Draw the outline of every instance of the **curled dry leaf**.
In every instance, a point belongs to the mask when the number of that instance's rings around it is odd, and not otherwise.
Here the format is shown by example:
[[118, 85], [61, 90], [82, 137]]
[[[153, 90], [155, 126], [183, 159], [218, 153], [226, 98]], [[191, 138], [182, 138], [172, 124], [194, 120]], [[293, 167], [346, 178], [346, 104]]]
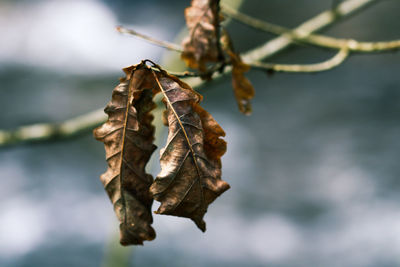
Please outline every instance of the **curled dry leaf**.
[[184, 51], [181, 56], [182, 58], [190, 68], [197, 69], [202, 72], [206, 72], [206, 63], [211, 62], [218, 62], [223, 61], [223, 55], [219, 43], [219, 25], [220, 21], [219, 6], [219, 0], [192, 0], [190, 7], [186, 8], [185, 12], [185, 16], [190, 35], [184, 39], [182, 44], [184, 48]]
[[104, 142], [108, 166], [107, 170], [100, 178], [114, 206], [115, 211], [120, 222], [120, 241], [122, 245], [142, 244], [144, 240], [151, 240], [155, 238], [155, 232], [151, 226], [152, 221], [151, 206], [153, 201], [149, 188], [153, 181], [153, 177], [145, 172], [145, 166], [156, 147], [153, 143], [154, 139], [154, 128], [151, 124], [153, 117], [150, 112], [155, 106], [152, 100], [154, 92], [152, 88], [156, 88], [150, 69], [139, 69], [144, 64], [140, 64], [124, 69], [126, 77], [121, 79], [121, 83], [113, 90], [112, 98], [104, 110], [109, 116], [108, 121], [94, 131], [94, 135], [97, 140]]
[[[191, 218], [201, 230], [205, 231], [205, 224], [203, 218], [208, 206], [212, 202], [222, 193], [229, 188], [228, 184], [221, 180], [221, 156], [226, 152], [226, 143], [221, 137], [225, 135], [224, 131], [207, 111], [200, 107], [201, 96], [188, 85], [182, 82], [177, 78], [168, 74], [157, 65], [153, 63], [153, 67], [157, 72], [145, 64], [148, 60], [137, 65], [124, 69], [126, 76], [117, 87], [113, 90], [112, 99], [104, 110], [109, 116], [108, 121], [94, 131], [94, 135], [97, 140], [104, 142], [108, 166], [107, 170], [100, 178], [114, 206], [115, 211], [120, 222], [121, 244], [125, 245], [136, 244], [142, 244], [144, 240], [151, 240], [155, 238], [155, 233], [151, 225], [152, 221], [151, 208], [153, 197], [161, 203], [157, 213]], [[165, 147], [161, 152], [161, 172], [153, 183], [153, 177], [145, 172], [145, 167], [155, 149], [154, 142], [154, 128], [151, 124], [153, 117], [149, 112], [156, 107], [152, 99], [158, 92], [162, 92], [167, 109], [164, 113], [164, 120], [169, 129], [168, 141]]]
[[161, 170], [150, 189], [155, 199], [162, 203], [156, 213], [191, 218], [203, 232], [206, 228], [203, 218], [209, 204], [213, 202], [217, 197], [229, 188], [229, 184], [221, 179], [221, 156], [226, 152], [226, 143], [221, 137], [225, 135], [224, 131], [207, 111], [200, 107], [201, 96], [189, 86], [176, 78], [163, 72], [157, 74], [153, 74], [164, 96], [163, 101], [167, 109], [164, 113], [164, 121], [169, 127], [167, 145], [161, 150], [160, 155]]
[[235, 52], [232, 41], [227, 31], [224, 29], [221, 41], [224, 50], [228, 55], [230, 59], [232, 67], [232, 82], [234, 94], [240, 111], [246, 115], [250, 115], [252, 111], [251, 103], [250, 101], [254, 96], [255, 92], [254, 88], [249, 80], [245, 77], [244, 73], [250, 70], [250, 66], [244, 63], [241, 58], [239, 54]]
[[228, 51], [228, 54], [230, 57], [232, 65], [232, 83], [235, 97], [238, 104], [239, 110], [246, 115], [250, 115], [252, 111], [251, 103], [250, 101], [254, 96], [255, 92], [254, 88], [249, 80], [245, 77], [244, 73], [250, 70], [250, 66], [244, 63], [241, 59], [239, 55], [231, 51]]

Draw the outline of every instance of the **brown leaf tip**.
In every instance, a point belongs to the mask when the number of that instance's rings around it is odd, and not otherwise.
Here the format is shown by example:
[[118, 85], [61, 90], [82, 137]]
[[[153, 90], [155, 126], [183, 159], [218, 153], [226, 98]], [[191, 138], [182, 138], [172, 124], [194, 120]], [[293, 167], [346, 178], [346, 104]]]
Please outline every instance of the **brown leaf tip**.
[[134, 232], [123, 224], [120, 224], [120, 244], [124, 246], [133, 245], [143, 245], [143, 240], [149, 241], [154, 240], [156, 236], [156, 234], [153, 228], [151, 227], [147, 227], [147, 229], [135, 230]]
[[193, 220], [198, 228], [203, 232], [207, 231], [206, 230], [206, 224], [204, 220], [202, 219], [193, 219]]

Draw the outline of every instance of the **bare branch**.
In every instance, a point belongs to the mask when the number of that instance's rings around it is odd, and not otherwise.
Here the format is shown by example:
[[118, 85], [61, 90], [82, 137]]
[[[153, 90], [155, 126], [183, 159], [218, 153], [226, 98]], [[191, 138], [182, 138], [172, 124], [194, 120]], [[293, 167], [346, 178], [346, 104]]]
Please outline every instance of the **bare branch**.
[[[185, 71], [183, 72], [177, 72], [165, 70], [167, 72], [172, 75], [180, 78], [195, 77], [211, 77], [215, 72], [219, 71], [229, 63], [224, 61], [225, 62], [218, 63], [207, 69], [207, 71], [202, 73], [198, 72]], [[155, 71], [160, 71], [159, 69], [152, 67], [151, 68]]]
[[298, 41], [307, 43], [327, 48], [336, 49], [346, 48], [351, 51], [362, 52], [374, 52], [398, 49], [400, 48], [400, 40], [389, 41], [385, 42], [361, 42], [351, 39], [344, 39], [336, 38], [299, 31], [292, 31], [291, 29], [257, 19], [242, 13], [227, 6], [223, 6], [223, 13], [228, 16], [244, 24], [254, 28], [260, 30], [279, 35], [286, 35]]
[[154, 38], [137, 32], [131, 29], [128, 29], [121, 26], [117, 26], [116, 29], [117, 31], [121, 33], [133, 35], [137, 37], [141, 38], [151, 43], [162, 47], [167, 49], [175, 51], [181, 53], [183, 52], [183, 47], [177, 44], [165, 41], [159, 40]]
[[343, 48], [333, 57], [323, 62], [318, 63], [314, 64], [276, 64], [260, 62], [253, 62], [248, 64], [255, 68], [266, 70], [271, 70], [279, 72], [307, 73], [319, 72], [326, 71], [338, 66], [348, 57], [349, 53], [348, 49]]
[[14, 130], [10, 131], [0, 130], [0, 146], [9, 145], [19, 143], [41, 141], [56, 138], [66, 138], [74, 136], [84, 132], [91, 131], [95, 127], [99, 125], [105, 121], [107, 117], [104, 113], [102, 108], [89, 113], [70, 119], [58, 124], [56, 123], [40, 123], [26, 126], [22, 126]]
[[[42, 141], [54, 138], [60, 137], [64, 138], [73, 136], [83, 132], [87, 132], [101, 124], [107, 119], [101, 108], [87, 114], [73, 118], [59, 124], [46, 123], [20, 127], [15, 130], [9, 131], [0, 130], [0, 146], [15, 144], [23, 142]], [[348, 16], [374, 2], [376, 0], [348, 0], [339, 4], [335, 12], [330, 11], [326, 11], [305, 22], [293, 30], [295, 32], [301, 32], [310, 34], [334, 23], [341, 17]], [[260, 61], [274, 55], [288, 47], [294, 40], [286, 35], [282, 35], [267, 42], [263, 45], [247, 52], [242, 57], [245, 62], [249, 62]], [[198, 88], [206, 83], [199, 78], [186, 78], [185, 82], [191, 84], [193, 88]], [[222, 73], [216, 73], [213, 78], [216, 79], [220, 78], [231, 71], [231, 67], [227, 66]], [[73, 127], [69, 128], [71, 124]]]
[[[323, 12], [315, 17], [307, 21], [295, 28], [292, 32], [299, 34], [308, 35], [318, 31], [338, 21], [341, 17], [348, 16], [360, 10], [369, 6], [371, 4], [378, 2], [375, 0], [348, 0], [336, 6], [338, 7], [334, 11], [330, 10]], [[293, 39], [288, 36], [284, 34], [244, 54], [242, 58], [246, 62], [258, 61], [274, 55], [288, 47], [293, 43]]]
[[[222, 13], [228, 17], [233, 19], [247, 26], [249, 26], [255, 29], [275, 34], [279, 35], [284, 34], [289, 34], [290, 36], [291, 30], [291, 29], [278, 25], [264, 21], [260, 20], [245, 14], [226, 5], [222, 5], [222, 10], [221, 8]], [[292, 37], [295, 39], [295, 36]]]
[[[121, 33], [123, 33], [133, 35], [143, 39], [151, 43], [162, 47], [171, 50], [181, 53], [183, 52], [183, 47], [177, 44], [168, 42], [167, 41], [159, 40], [154, 38], [137, 32], [131, 29], [128, 29], [121, 26], [119, 26], [115, 29]], [[191, 72], [187, 71], [183, 72], [179, 72], [167, 71], [170, 74], [180, 78], [191, 77], [200, 77], [206, 75], [211, 75], [222, 67], [219, 63], [216, 67], [211, 68], [207, 71], [205, 73]]]

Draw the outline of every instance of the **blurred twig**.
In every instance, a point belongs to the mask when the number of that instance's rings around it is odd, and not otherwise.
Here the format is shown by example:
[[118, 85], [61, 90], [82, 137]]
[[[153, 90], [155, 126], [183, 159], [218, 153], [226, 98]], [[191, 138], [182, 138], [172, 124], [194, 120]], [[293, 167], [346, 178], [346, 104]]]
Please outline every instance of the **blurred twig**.
[[101, 109], [96, 110], [59, 123], [41, 123], [18, 127], [17, 129], [9, 131], [4, 130], [0, 130], [0, 146], [11, 145], [21, 143], [42, 141], [57, 138], [67, 138], [72, 137], [81, 133], [91, 131], [95, 127], [99, 125], [105, 121], [107, 117]]
[[266, 70], [270, 70], [278, 72], [282, 71], [286, 72], [307, 73], [326, 71], [331, 69], [339, 65], [347, 58], [349, 54], [348, 49], [343, 48], [333, 57], [326, 61], [314, 64], [276, 64], [260, 62], [253, 62], [248, 65], [252, 66], [252, 67]]
[[[15, 130], [8, 131], [0, 130], [0, 146], [16, 144], [23, 142], [42, 141], [54, 138], [66, 138], [74, 136], [79, 133], [88, 132], [105, 121], [106, 117], [103, 113], [102, 108], [84, 115], [79, 116], [58, 124], [46, 123], [20, 127]], [[298, 26], [291, 32], [306, 34], [311, 34], [337, 22], [339, 18], [350, 15], [368, 5], [377, 2], [374, 0], [347, 0], [336, 7], [335, 11], [329, 10], [322, 13]], [[274, 55], [288, 47], [294, 40], [286, 34], [280, 36], [267, 42], [259, 47], [255, 48], [244, 54], [242, 58], [246, 62], [257, 62]], [[195, 88], [200, 87], [206, 83], [199, 78], [188, 78], [184, 80]], [[227, 67], [222, 74], [217, 73], [213, 78], [217, 79], [230, 72], [231, 68]]]
[[400, 40], [396, 40], [384, 42], [362, 42], [351, 39], [344, 39], [336, 38], [315, 34], [310, 34], [310, 32], [297, 30], [293, 31], [291, 29], [260, 20], [242, 13], [227, 6], [223, 6], [222, 12], [228, 16], [244, 24], [257, 29], [271, 33], [281, 35], [285, 35], [297, 41], [303, 42], [322, 47], [336, 49], [346, 48], [351, 51], [360, 52], [376, 52], [396, 49], [400, 49]]
[[180, 45], [173, 43], [165, 41], [162, 41], [138, 32], [134, 30], [125, 28], [121, 26], [117, 26], [119, 27], [116, 27], [116, 30], [121, 33], [128, 34], [144, 39], [149, 42], [167, 49], [175, 51], [180, 53], [183, 52], [183, 48]]

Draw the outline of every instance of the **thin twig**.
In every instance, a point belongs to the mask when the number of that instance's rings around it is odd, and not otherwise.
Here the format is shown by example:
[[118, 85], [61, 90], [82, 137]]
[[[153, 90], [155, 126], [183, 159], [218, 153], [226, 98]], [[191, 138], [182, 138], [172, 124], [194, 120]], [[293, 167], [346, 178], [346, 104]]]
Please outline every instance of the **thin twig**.
[[[377, 3], [377, 0], [348, 0], [338, 5], [334, 11], [330, 10], [325, 11], [296, 27], [292, 32], [296, 33], [311, 34], [315, 32], [319, 31], [332, 24], [336, 22], [341, 18], [350, 15], [367, 7], [372, 4]], [[258, 47], [251, 50], [243, 55], [242, 57], [245, 62], [259, 61], [266, 58], [274, 55], [288, 47], [293, 43], [293, 39], [288, 36], [283, 34]]]
[[[171, 50], [182, 53], [181, 52], [183, 51], [183, 47], [177, 44], [168, 42], [167, 41], [159, 40], [154, 38], [137, 32], [131, 29], [127, 29], [121, 26], [117, 26], [116, 30], [122, 33], [124, 33], [136, 36], [145, 40], [151, 43], [162, 47]], [[193, 77], [200, 77], [210, 75], [219, 70], [224, 63], [222, 64], [217, 64], [217, 66], [211, 68], [205, 72], [203, 73], [194, 72], [186, 71], [182, 72], [166, 71], [170, 74], [180, 78]]]
[[[216, 64], [211, 67], [204, 72], [201, 73], [197, 72], [186, 71], [182, 72], [177, 72], [166, 70], [165, 71], [171, 75], [181, 78], [196, 77], [210, 77], [216, 72], [221, 70], [225, 65], [229, 64], [229, 62], [225, 62], [224, 60], [224, 62]], [[159, 70], [152, 67], [153, 70], [157, 71]]]
[[303, 42], [327, 48], [338, 49], [345, 47], [351, 51], [362, 52], [374, 52], [398, 49], [400, 48], [400, 40], [381, 42], [362, 42], [351, 39], [346, 39], [336, 38], [315, 34], [311, 34], [307, 32], [297, 31], [292, 31], [291, 29], [257, 19], [242, 13], [227, 6], [223, 6], [223, 13], [241, 23], [254, 28], [260, 30], [279, 35], [285, 34], [291, 38]]
[[[71, 137], [77, 135], [78, 133], [91, 131], [95, 127], [105, 122], [106, 118], [102, 108], [87, 114], [73, 118], [59, 124], [46, 123], [20, 127], [15, 130], [7, 131], [0, 131], [0, 146], [15, 144], [23, 142], [41, 141], [59, 137]], [[375, 3], [375, 0], [348, 0], [338, 5], [336, 12], [326, 11], [305, 22], [292, 31], [303, 32], [310, 34], [334, 23], [341, 17], [348, 16], [372, 3]], [[242, 57], [245, 62], [260, 61], [274, 55], [288, 47], [294, 40], [286, 35], [282, 35], [267, 42], [262, 46], [255, 48], [244, 54]], [[185, 82], [189, 83], [194, 88], [198, 88], [206, 83], [199, 78], [186, 78]], [[227, 66], [222, 73], [216, 73], [213, 78], [214, 80], [220, 78], [231, 71], [231, 67]], [[61, 135], [59, 129], [61, 125], [65, 128], [70, 125], [75, 125], [71, 128]]]
[[180, 53], [183, 52], [183, 48], [180, 45], [166, 41], [159, 40], [149, 36], [142, 34], [131, 29], [128, 29], [121, 26], [117, 26], [119, 27], [116, 27], [116, 30], [121, 33], [133, 35], [137, 37], [141, 38], [151, 43], [162, 47], [167, 49], [175, 51]]
[[279, 72], [287, 72], [306, 73], [319, 72], [326, 71], [338, 66], [348, 57], [349, 53], [348, 49], [343, 48], [333, 57], [323, 62], [318, 63], [314, 64], [278, 64], [259, 62], [253, 62], [249, 64], [251, 66], [255, 68], [274, 71]]
[[202, 76], [201, 75], [200, 73], [187, 71], [182, 72], [166, 71], [170, 74], [179, 78], [196, 77]]
[[105, 121], [107, 117], [104, 113], [103, 109], [99, 109], [83, 115], [78, 116], [60, 123], [42, 123], [25, 126], [22, 126], [12, 131], [0, 130], [0, 145], [10, 145], [18, 143], [42, 141], [54, 138], [66, 138], [74, 136], [84, 132], [91, 131], [95, 127], [99, 125]]

